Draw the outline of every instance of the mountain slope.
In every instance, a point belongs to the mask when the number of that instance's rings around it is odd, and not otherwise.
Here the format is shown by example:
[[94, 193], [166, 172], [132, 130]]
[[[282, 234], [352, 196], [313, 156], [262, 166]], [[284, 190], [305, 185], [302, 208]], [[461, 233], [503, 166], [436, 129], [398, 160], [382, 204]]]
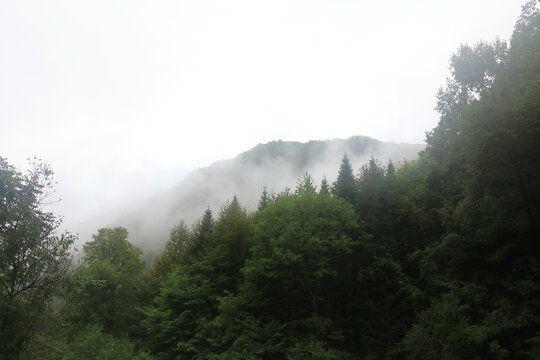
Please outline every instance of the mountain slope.
[[422, 144], [406, 144], [386, 143], [367, 137], [355, 136], [345, 140], [339, 139], [320, 141], [310, 141], [306, 143], [277, 141], [258, 145], [232, 159], [217, 162], [206, 168], [202, 168], [193, 172], [171, 189], [147, 202], [137, 209], [127, 214], [114, 223], [115, 226], [124, 226], [129, 230], [131, 241], [146, 250], [159, 250], [168, 238], [169, 229], [182, 218], [189, 224], [197, 220], [208, 207], [214, 212], [214, 218], [218, 216], [220, 208], [236, 194], [242, 204], [252, 210], [256, 208], [262, 189], [266, 186], [269, 192], [281, 192], [285, 187], [294, 188], [297, 181], [307, 170], [319, 184], [324, 175], [331, 184], [335, 180], [343, 153], [347, 153], [356, 171], [373, 156], [385, 165], [391, 158], [395, 164], [404, 159], [410, 160], [416, 158], [419, 151], [423, 149]]

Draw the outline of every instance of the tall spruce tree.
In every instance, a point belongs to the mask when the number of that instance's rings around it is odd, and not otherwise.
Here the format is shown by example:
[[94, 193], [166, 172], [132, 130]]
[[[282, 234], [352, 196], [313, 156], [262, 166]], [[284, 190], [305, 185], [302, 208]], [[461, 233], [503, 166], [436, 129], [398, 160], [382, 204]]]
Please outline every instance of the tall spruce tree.
[[332, 193], [333, 195], [344, 199], [351, 204], [354, 204], [356, 199], [357, 191], [355, 180], [351, 163], [346, 153], [342, 159], [337, 179], [333, 184]]
[[199, 255], [212, 245], [212, 230], [214, 225], [214, 221], [212, 212], [209, 207], [207, 209], [198, 223], [195, 228], [194, 235], [194, 239], [191, 251], [192, 254], [196, 256]]
[[258, 205], [258, 209], [256, 210], [260, 211], [266, 207], [270, 201], [270, 198], [266, 186], [264, 186], [263, 191], [261, 194], [261, 196]]

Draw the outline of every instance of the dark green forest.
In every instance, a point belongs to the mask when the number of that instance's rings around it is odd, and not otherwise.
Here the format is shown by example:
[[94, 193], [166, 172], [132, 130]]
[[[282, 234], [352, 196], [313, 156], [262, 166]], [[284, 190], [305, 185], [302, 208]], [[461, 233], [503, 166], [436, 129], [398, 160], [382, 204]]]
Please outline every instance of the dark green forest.
[[142, 251], [128, 241], [128, 230], [121, 228], [101, 228], [83, 245], [81, 258], [73, 258], [74, 235], [58, 233], [59, 217], [43, 210], [44, 197], [54, 186], [52, 169], [36, 160], [29, 171], [21, 172], [0, 157], [0, 359], [374, 359], [540, 359], [540, 10], [536, 0], [526, 3], [510, 40], [461, 46], [450, 58], [451, 76], [437, 94], [438, 125], [426, 134], [426, 148], [415, 161], [382, 164], [373, 158], [358, 169], [344, 154], [336, 182], [315, 184], [308, 172], [298, 182], [296, 188], [274, 193], [262, 189], [258, 209], [249, 212], [235, 195], [216, 213], [208, 209], [192, 227], [180, 219], [172, 229], [164, 251], [150, 265], [145, 263]]

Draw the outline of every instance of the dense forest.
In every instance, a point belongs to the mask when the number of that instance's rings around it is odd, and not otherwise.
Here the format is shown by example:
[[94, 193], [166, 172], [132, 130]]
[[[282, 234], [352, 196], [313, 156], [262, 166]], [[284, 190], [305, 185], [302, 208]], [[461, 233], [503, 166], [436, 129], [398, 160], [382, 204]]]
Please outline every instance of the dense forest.
[[235, 195], [215, 214], [208, 208], [192, 227], [181, 220], [172, 228], [165, 249], [151, 266], [144, 264], [142, 251], [128, 241], [128, 231], [120, 227], [99, 229], [83, 247], [82, 261], [72, 261], [73, 235], [57, 233], [60, 218], [43, 210], [44, 197], [53, 185], [51, 169], [37, 161], [23, 174], [0, 157], [0, 357], [4, 359], [511, 359], [540, 359], [540, 79], [540, 10], [536, 0], [526, 3], [510, 40], [461, 46], [450, 59], [451, 77], [437, 95], [440, 123], [425, 135], [427, 146], [418, 159], [398, 165], [372, 159], [355, 171], [348, 155], [343, 155], [336, 182], [315, 184], [309, 172], [299, 179], [296, 188], [274, 193], [261, 189], [258, 210], [248, 212]]

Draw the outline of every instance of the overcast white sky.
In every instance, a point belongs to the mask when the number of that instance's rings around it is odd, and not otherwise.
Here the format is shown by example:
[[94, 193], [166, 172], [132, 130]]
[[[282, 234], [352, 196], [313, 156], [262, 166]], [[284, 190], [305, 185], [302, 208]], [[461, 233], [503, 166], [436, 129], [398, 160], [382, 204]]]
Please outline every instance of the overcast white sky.
[[58, 195], [63, 198], [62, 211], [70, 223], [164, 189], [181, 179], [188, 170], [233, 156], [260, 143], [279, 139], [300, 141], [366, 135], [385, 141], [423, 142], [425, 132], [436, 124], [435, 94], [448, 75], [448, 59], [460, 43], [509, 38], [523, 2], [510, 0], [426, 0], [396, 1], [297, 0], [89, 1], [0, 1], [0, 155], [16, 166], [24, 166], [24, 158], [36, 156], [51, 164], [56, 174]]

